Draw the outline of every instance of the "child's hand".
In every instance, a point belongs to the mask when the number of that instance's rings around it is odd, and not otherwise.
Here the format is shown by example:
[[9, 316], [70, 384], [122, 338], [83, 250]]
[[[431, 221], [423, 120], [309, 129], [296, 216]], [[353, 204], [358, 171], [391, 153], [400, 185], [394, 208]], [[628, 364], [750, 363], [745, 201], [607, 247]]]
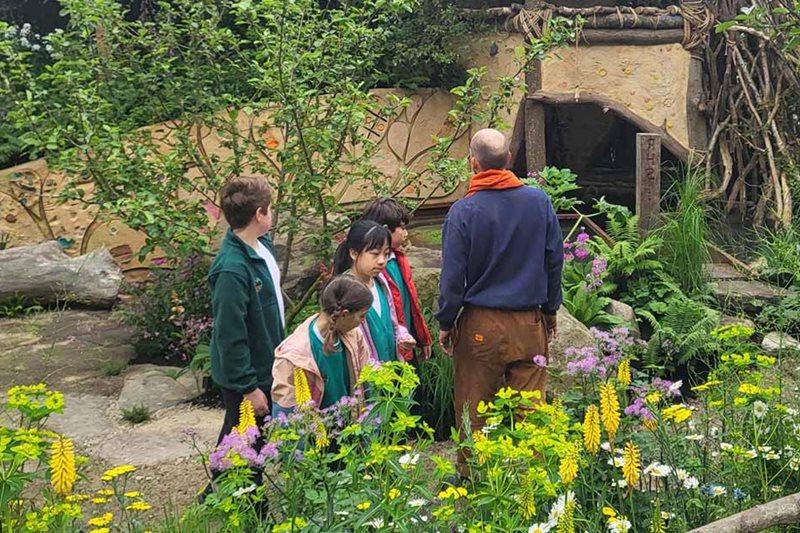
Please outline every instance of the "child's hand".
[[244, 395], [245, 399], [249, 400], [253, 407], [256, 416], [264, 417], [269, 413], [269, 406], [267, 398], [264, 392], [259, 388], [257, 388], [251, 392]]
[[432, 348], [429, 344], [429, 346], [425, 346], [421, 347], [421, 351], [420, 356], [422, 360], [426, 360], [430, 359], [432, 352]]
[[408, 336], [398, 340], [397, 345], [400, 350], [404, 351], [411, 350], [416, 346], [416, 342], [414, 338], [410, 336]]

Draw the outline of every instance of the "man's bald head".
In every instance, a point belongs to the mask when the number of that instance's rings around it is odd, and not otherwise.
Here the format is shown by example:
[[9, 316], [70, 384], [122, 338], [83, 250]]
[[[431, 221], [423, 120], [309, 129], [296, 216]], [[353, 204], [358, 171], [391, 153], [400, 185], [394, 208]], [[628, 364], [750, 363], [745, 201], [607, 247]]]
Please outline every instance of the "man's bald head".
[[487, 128], [478, 131], [473, 137], [470, 143], [470, 153], [480, 170], [505, 169], [509, 163], [510, 155], [505, 136], [499, 131], [495, 129]]

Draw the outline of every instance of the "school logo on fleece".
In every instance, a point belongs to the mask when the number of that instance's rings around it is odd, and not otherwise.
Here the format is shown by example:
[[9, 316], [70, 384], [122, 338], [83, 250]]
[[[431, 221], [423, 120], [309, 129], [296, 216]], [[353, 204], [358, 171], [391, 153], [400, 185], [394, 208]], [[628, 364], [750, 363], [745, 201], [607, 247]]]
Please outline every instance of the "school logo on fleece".
[[254, 282], [256, 292], [258, 293], [262, 290], [263, 284], [263, 283], [261, 280], [261, 279], [256, 278], [255, 283]]

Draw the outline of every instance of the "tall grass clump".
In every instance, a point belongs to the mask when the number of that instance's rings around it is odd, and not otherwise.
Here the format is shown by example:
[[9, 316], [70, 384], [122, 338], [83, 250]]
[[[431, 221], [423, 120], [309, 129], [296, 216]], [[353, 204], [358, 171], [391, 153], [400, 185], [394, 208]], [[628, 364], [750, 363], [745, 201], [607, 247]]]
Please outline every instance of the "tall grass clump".
[[710, 232], [707, 216], [707, 206], [702, 195], [704, 189], [702, 173], [695, 167], [688, 166], [682, 173], [675, 176], [674, 184], [665, 197], [665, 203], [669, 206], [662, 216], [662, 225], [658, 231], [662, 244], [659, 256], [667, 272], [675, 279], [686, 294], [700, 294], [705, 292], [709, 278], [709, 267], [711, 259], [708, 243]]
[[766, 230], [758, 242], [758, 249], [764, 263], [764, 273], [770, 280], [783, 286], [800, 285], [800, 226], [796, 222], [794, 226], [776, 231]]

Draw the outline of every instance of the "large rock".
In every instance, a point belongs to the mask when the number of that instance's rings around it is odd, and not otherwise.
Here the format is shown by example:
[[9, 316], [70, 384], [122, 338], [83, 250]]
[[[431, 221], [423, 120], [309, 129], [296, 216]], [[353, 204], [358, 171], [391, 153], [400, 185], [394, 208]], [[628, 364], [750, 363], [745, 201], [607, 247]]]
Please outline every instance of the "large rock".
[[632, 337], [637, 339], [641, 337], [641, 335], [635, 313], [634, 309], [629, 305], [623, 302], [615, 300], [612, 300], [608, 307], [606, 308], [606, 312], [621, 319], [625, 327], [629, 328]]
[[148, 409], [150, 413], [194, 399], [203, 392], [201, 376], [185, 368], [161, 366], [147, 364], [131, 366], [124, 376], [125, 382], [119, 397], [118, 406], [121, 410], [142, 406]]
[[57, 242], [51, 241], [39, 245], [18, 247], [0, 251], [0, 304], [22, 297], [27, 302], [47, 306], [59, 303], [71, 303], [88, 307], [105, 309], [111, 308], [116, 301], [123, 275], [107, 249], [98, 249], [86, 255], [74, 258], [65, 254]]
[[800, 351], [800, 341], [786, 334], [778, 332], [771, 332], [765, 336], [762, 342], [762, 347], [767, 353], [774, 354], [790, 350], [793, 351]]
[[757, 327], [754, 321], [748, 318], [737, 317], [728, 315], [721, 315], [720, 326], [733, 325], [741, 325], [757, 330]]
[[744, 312], [749, 315], [754, 316], [759, 313], [764, 306], [777, 304], [792, 292], [758, 281], [754, 281], [731, 279], [719, 279], [712, 283], [714, 295], [721, 309], [734, 313]]

